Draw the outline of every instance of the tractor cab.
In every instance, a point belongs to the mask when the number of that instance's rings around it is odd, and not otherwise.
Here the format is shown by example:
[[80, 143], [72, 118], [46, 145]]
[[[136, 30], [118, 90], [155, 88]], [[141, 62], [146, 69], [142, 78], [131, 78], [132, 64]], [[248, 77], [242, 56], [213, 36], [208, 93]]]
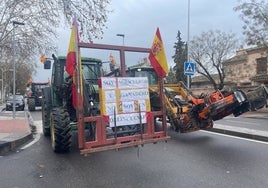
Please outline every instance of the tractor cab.
[[98, 78], [102, 76], [103, 76], [102, 67], [102, 62], [100, 60], [91, 58], [83, 58], [82, 61], [82, 73], [84, 80], [92, 84], [98, 84]]
[[126, 75], [130, 77], [147, 77], [148, 79], [149, 85], [157, 85], [158, 83], [158, 77], [155, 71], [151, 66], [147, 65], [148, 66], [137, 66], [129, 67], [126, 71]]
[[[66, 60], [66, 56], [62, 56], [56, 57], [52, 55], [54, 62], [52, 66], [52, 87], [53, 95], [52, 106], [56, 107], [66, 105], [70, 115], [75, 113], [73, 108], [75, 108], [72, 97], [73, 92], [72, 89], [74, 89], [72, 85], [73, 85], [75, 77], [71, 77], [65, 70]], [[81, 79], [83, 79], [83, 85], [85, 96], [84, 94], [85, 104], [86, 104], [85, 109], [89, 109], [88, 105], [94, 101], [99, 101], [98, 92], [98, 78], [103, 76], [102, 65], [102, 60], [94, 58], [82, 57], [81, 60]], [[86, 110], [88, 114], [88, 110]]]

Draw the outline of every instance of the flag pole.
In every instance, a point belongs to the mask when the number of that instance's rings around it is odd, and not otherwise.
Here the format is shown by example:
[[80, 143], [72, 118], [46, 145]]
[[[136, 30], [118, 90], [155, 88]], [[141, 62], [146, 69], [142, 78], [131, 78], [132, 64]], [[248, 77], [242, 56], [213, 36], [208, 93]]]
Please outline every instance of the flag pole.
[[83, 96], [82, 77], [82, 71], [81, 63], [80, 50], [78, 45], [79, 41], [78, 34], [78, 26], [76, 18], [76, 14], [74, 17], [74, 22], [73, 22], [75, 30], [75, 44], [76, 64], [75, 73], [77, 92], [76, 98], [77, 104], [77, 108], [78, 126], [78, 144], [80, 149], [84, 147], [84, 139], [85, 135], [84, 130], [84, 121], [83, 114], [84, 116], [83, 105]]
[[164, 95], [164, 79], [161, 77], [160, 76], [159, 83], [159, 87], [160, 91], [159, 92], [160, 96], [160, 100], [162, 115], [162, 125], [163, 131], [166, 137], [167, 135], [167, 128], [166, 113], [166, 105]]

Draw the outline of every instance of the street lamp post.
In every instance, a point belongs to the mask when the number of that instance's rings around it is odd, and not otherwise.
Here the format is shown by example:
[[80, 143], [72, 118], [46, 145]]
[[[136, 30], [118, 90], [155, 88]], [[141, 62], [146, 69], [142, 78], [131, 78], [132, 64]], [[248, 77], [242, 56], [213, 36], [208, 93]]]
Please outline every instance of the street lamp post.
[[21, 22], [14, 21], [12, 22], [13, 24], [13, 41], [12, 39], [13, 43], [12, 42], [13, 46], [12, 44], [13, 48], [13, 118], [14, 120], [16, 116], [15, 115], [16, 110], [14, 109], [16, 108], [15, 103], [15, 96], [16, 92], [15, 91], [16, 87], [15, 83], [16, 75], [15, 77], [16, 72], [15, 53], [16, 55], [15, 48], [15, 26], [18, 25], [25, 25], [25, 24]]
[[[190, 0], [188, 0], [188, 17], [187, 32], [187, 62], [190, 62], [189, 50], [190, 34]], [[187, 75], [187, 87], [190, 88], [190, 75]]]
[[4, 90], [3, 92], [4, 89], [4, 85], [3, 87], [4, 82], [3, 77], [4, 70], [2, 68], [1, 70], [1, 99], [3, 104], [4, 100], [3, 94], [4, 96]]
[[124, 41], [125, 35], [123, 34], [117, 34], [116, 36], [122, 37], [123, 41], [123, 47], [124, 45]]

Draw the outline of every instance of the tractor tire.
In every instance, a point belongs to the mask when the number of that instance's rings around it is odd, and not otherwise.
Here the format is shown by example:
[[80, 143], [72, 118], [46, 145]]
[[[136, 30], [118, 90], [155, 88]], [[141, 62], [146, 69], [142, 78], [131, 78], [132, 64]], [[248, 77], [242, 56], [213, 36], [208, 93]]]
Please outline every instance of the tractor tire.
[[50, 117], [52, 104], [51, 93], [51, 88], [49, 87], [45, 88], [44, 87], [42, 94], [42, 127], [44, 136], [48, 137], [49, 135], [50, 137]]
[[28, 101], [28, 107], [29, 111], [35, 111], [35, 99], [33, 98], [29, 98]]
[[51, 142], [54, 152], [59, 153], [64, 153], [69, 151], [71, 146], [71, 136], [72, 136], [71, 132], [71, 128], [69, 116], [68, 112], [66, 111], [62, 108], [56, 108], [52, 110], [51, 119], [51, 129], [50, 127], [51, 133]]

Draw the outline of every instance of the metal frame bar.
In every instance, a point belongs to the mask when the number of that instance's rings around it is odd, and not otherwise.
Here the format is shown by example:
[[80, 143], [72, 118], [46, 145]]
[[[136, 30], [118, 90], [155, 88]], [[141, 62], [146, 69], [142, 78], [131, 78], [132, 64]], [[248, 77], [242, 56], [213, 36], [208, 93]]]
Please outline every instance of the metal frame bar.
[[102, 116], [84, 117], [84, 122], [94, 122], [96, 123], [95, 136], [95, 140], [93, 141], [86, 141], [85, 140], [83, 149], [80, 150], [80, 154], [87, 155], [85, 154], [91, 153], [108, 150], [112, 149], [116, 149], [128, 147], [142, 145], [149, 143], [156, 143], [160, 141], [166, 141], [170, 139], [170, 137], [166, 135], [166, 130], [164, 124], [163, 126], [163, 130], [158, 132], [155, 132], [154, 126], [155, 118], [163, 115], [161, 111], [155, 111], [153, 112], [149, 112], [147, 115], [147, 120], [146, 129], [144, 129], [145, 133], [128, 136], [109, 138], [106, 137], [106, 127], [107, 123], [105, 120], [105, 116]]
[[[107, 138], [106, 133], [106, 125], [110, 122], [105, 121], [105, 116], [99, 115], [100, 116], [85, 117], [80, 113], [78, 121], [78, 143], [81, 154], [85, 155], [91, 153], [113, 149], [116, 149], [128, 147], [142, 145], [149, 143], [155, 143], [161, 141], [166, 141], [171, 138], [167, 134], [166, 115], [165, 110], [163, 90], [163, 80], [159, 78], [160, 97], [160, 101], [162, 109], [163, 110], [159, 111], [147, 112], [147, 122], [145, 125], [144, 131], [139, 134], [129, 136], [117, 137], [117, 135], [113, 138]], [[107, 45], [103, 44], [85, 43], [78, 43], [78, 48], [91, 48], [95, 49], [118, 50], [120, 53], [120, 59], [121, 77], [127, 76], [125, 71], [126, 67], [125, 62], [125, 51], [132, 52], [137, 52], [150, 53], [150, 48], [144, 48], [125, 46]], [[85, 130], [83, 124], [86, 122], [95, 122], [95, 141], [85, 141]], [[156, 117], [161, 117], [162, 121], [162, 131], [155, 132], [155, 121]], [[80, 92], [77, 97], [82, 97]]]

